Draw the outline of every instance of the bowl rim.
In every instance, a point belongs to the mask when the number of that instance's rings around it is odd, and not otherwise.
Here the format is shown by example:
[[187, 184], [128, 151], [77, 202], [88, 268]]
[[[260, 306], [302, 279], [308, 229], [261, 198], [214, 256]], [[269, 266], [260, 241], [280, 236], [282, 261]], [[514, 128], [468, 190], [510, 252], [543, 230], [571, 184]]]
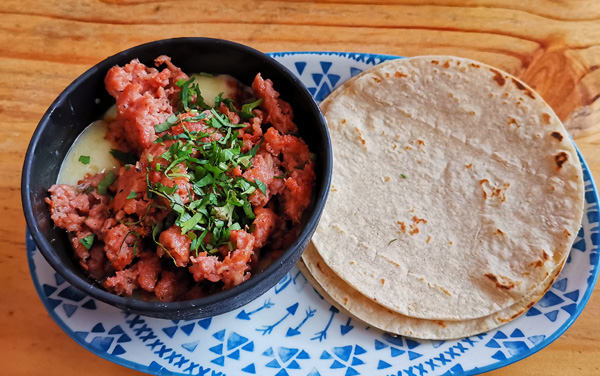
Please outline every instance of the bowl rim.
[[[97, 63], [75, 79], [64, 89], [51, 104], [41, 118], [32, 136], [26, 152], [22, 170], [21, 183], [21, 199], [27, 226], [36, 246], [55, 271], [73, 286], [94, 298], [122, 309], [152, 314], [164, 314], [175, 311], [189, 311], [231, 300], [246, 290], [253, 290], [286, 263], [291, 267], [295, 264], [288, 261], [296, 255], [300, 256], [301, 252], [297, 252], [297, 248], [308, 242], [317, 225], [324, 207], [331, 183], [333, 163], [333, 155], [330, 137], [326, 121], [318, 105], [303, 83], [287, 68], [272, 57], [251, 47], [229, 40], [201, 37], [180, 37], [157, 40], [130, 47], [108, 57]], [[237, 286], [197, 299], [172, 302], [153, 302], [115, 295], [80, 277], [69, 268], [65, 268], [56, 250], [41, 232], [33, 213], [32, 202], [29, 192], [34, 152], [40, 142], [42, 133], [56, 107], [60, 105], [71, 91], [103, 67], [113, 67], [125, 55], [134, 55], [138, 51], [155, 48], [160, 52], [160, 47], [171, 43], [194, 44], [206, 43], [220, 45], [226, 48], [234, 49], [261, 59], [273, 66], [294, 85], [301, 89], [302, 96], [299, 100], [307, 102], [312, 112], [317, 115], [318, 123], [324, 136], [325, 160], [321, 161], [324, 166], [324, 176], [321, 184], [314, 193], [315, 200], [311, 215], [293, 243], [284, 250], [280, 256], [260, 273]], [[249, 300], [257, 298], [269, 289], [267, 288]]]

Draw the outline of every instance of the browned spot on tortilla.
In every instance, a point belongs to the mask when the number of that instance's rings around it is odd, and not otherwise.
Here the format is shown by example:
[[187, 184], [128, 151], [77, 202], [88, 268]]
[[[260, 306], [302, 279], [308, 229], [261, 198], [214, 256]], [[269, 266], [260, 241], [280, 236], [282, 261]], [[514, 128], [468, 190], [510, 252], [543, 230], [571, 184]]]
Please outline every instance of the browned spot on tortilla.
[[450, 296], [451, 296], [451, 293], [446, 289], [440, 286], [436, 285], [434, 286], [436, 287], [447, 295]]
[[362, 136], [362, 134], [359, 128], [357, 127], [355, 127], [356, 131], [357, 131], [362, 144], [365, 145], [366, 143], [366, 142]]
[[385, 178], [385, 182], [389, 182], [391, 179], [391, 177], [387, 176]]
[[443, 66], [445, 68], [449, 68], [450, 66], [449, 62], [447, 61], [446, 61]]
[[412, 227], [412, 228], [409, 233], [410, 235], [414, 235], [420, 232], [420, 230], [416, 227]]
[[494, 94], [492, 93], [491, 93], [487, 96], [490, 98], [494, 98]]
[[446, 328], [446, 325], [444, 321], [440, 320], [436, 320], [435, 323], [440, 326], [444, 328]]
[[453, 245], [453, 242], [451, 241], [449, 241], [449, 245]]
[[551, 124], [551, 116], [549, 114], [545, 113], [544, 112], [541, 116], [543, 120], [546, 124]]
[[533, 268], [538, 268], [543, 266], [544, 264], [545, 263], [541, 260], [537, 260], [537, 261], [530, 263], [529, 266]]
[[567, 238], [571, 236], [570, 232], [569, 231], [565, 229], [563, 232]]
[[420, 146], [424, 146], [425, 144], [425, 142], [419, 139], [418, 141], [417, 139], [417, 144]]
[[426, 243], [429, 243], [432, 237], [430, 236], [429, 235], [426, 241]]
[[499, 235], [504, 235], [504, 232], [499, 229], [496, 229], [494, 233], [494, 234]]
[[[508, 98], [510, 97], [510, 93], [507, 92], [506, 91], [503, 95], [504, 98]], [[506, 104], [509, 103], [505, 101], [504, 103]]]
[[404, 149], [407, 150], [412, 150], [412, 147], [407, 145]]
[[402, 233], [405, 233], [406, 231], [406, 227], [405, 223], [404, 223], [400, 221], [396, 222], [400, 225], [400, 229]]
[[348, 301], [348, 298], [346, 297], [344, 297], [344, 305], [347, 305]]
[[562, 141], [563, 137], [559, 132], [553, 132], [552, 131], [551, 136], [559, 141]]
[[492, 68], [490, 68], [490, 71], [495, 74], [494, 75], [493, 80], [500, 86], [504, 86], [504, 85], [506, 81], [501, 72], [498, 71]]
[[416, 210], [414, 208], [413, 208], [408, 211], [412, 213]]
[[373, 301], [377, 302], [377, 300], [374, 296]]
[[393, 149], [394, 150], [396, 150], [398, 146], [399, 145], [394, 144]]
[[396, 71], [394, 75], [394, 76], [398, 78], [407, 77], [407, 75], [402, 73], [398, 71]]
[[435, 60], [432, 60], [431, 63], [435, 65], [439, 65], [439, 61]]
[[377, 77], [372, 77], [373, 79], [376, 83], [380, 83], [381, 81], [382, 80]]
[[550, 255], [548, 255], [545, 251], [544, 249], [542, 252], [542, 256], [544, 260], [548, 260], [550, 259]]
[[533, 301], [531, 302], [527, 305], [527, 309], [531, 308], [534, 304], [535, 306], [535, 303], [537, 302]]
[[525, 310], [521, 310], [510, 317], [510, 321], [514, 320], [516, 318], [521, 315], [525, 312]]
[[481, 66], [479, 65], [474, 63], [470, 63], [470, 66], [474, 68], [478, 68]]
[[528, 95], [530, 98], [535, 99], [535, 97], [531, 91], [527, 88], [520, 82], [514, 78], [512, 78], [512, 81], [517, 88], [518, 89], [524, 91], [526, 95]]
[[353, 265], [355, 264], [354, 261], [350, 261], [350, 264]]
[[568, 160], [568, 154], [567, 154], [564, 152], [559, 152], [554, 158], [558, 168], [561, 168], [564, 163]]
[[552, 191], [555, 191], [556, 189], [556, 187], [555, 186], [551, 186]]
[[484, 199], [487, 199], [487, 194], [485, 190], [483, 190], [483, 195]]
[[464, 167], [468, 169], [472, 167], [472, 163], [465, 165], [466, 166]]
[[509, 116], [508, 125], [510, 125], [514, 124], [518, 126], [518, 124], [516, 120], [514, 118], [510, 117]]
[[381, 280], [381, 284], [383, 287], [385, 283], [385, 279], [382, 278]]
[[413, 218], [412, 219], [415, 224], [422, 223], [427, 223], [427, 220], [426, 219], [418, 218], [417, 216], [413, 216]]
[[386, 72], [385, 75], [386, 78], [390, 77], [390, 74]]
[[476, 115], [475, 111], [469, 111], [469, 115], [474, 116]]
[[494, 274], [488, 273], [484, 275], [484, 276], [494, 282], [496, 286], [498, 289], [502, 289], [509, 290], [514, 288], [515, 284], [512, 282], [505, 284], [500, 281], [499, 280]]
[[488, 184], [489, 182], [489, 180], [487, 179], [482, 179], [478, 182], [482, 185], [487, 182]]
[[343, 124], [344, 124], [348, 121], [346, 119], [342, 119], [341, 122]]
[[505, 182], [504, 184], [504, 188], [507, 189], [509, 186], [510, 188], [510, 183], [509, 182]]

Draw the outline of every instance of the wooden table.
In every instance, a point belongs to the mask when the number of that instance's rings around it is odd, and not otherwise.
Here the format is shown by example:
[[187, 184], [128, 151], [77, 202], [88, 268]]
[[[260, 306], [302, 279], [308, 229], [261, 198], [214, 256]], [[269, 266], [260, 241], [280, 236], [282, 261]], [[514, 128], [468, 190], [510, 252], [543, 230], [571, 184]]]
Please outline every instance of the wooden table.
[[[368, 0], [280, 1], [213, 1], [75, 0], [1, 0], [0, 5], [0, 168], [3, 173], [0, 184], [0, 373], [7, 375], [133, 375], [139, 373], [97, 357], [75, 343], [53, 322], [40, 302], [29, 276], [24, 242], [25, 224], [20, 201], [20, 177], [22, 163], [29, 140], [40, 118], [54, 98], [75, 78], [95, 63], [119, 51], [147, 41], [178, 36], [202, 36], [224, 38], [247, 44], [263, 51], [336, 50], [404, 55], [449, 54], [477, 59], [504, 69], [520, 77], [536, 89], [553, 107], [571, 132], [596, 177], [600, 177], [600, 25], [600, 3], [596, 0], [579, 1], [479, 0]], [[600, 294], [597, 290], [579, 319], [563, 336], [542, 351], [522, 361], [489, 374], [497, 375], [599, 375], [600, 370]]]

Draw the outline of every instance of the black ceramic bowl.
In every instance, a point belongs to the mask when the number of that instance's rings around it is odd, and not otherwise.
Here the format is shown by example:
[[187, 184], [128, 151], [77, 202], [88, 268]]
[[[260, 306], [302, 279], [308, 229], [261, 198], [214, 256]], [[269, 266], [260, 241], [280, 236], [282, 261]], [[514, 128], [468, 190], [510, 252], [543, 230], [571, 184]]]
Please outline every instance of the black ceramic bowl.
[[[246, 46], [223, 40], [200, 38], [178, 38], [157, 41], [131, 48], [115, 55], [99, 63], [79, 77], [62, 92], [43, 116], [31, 140], [24, 163], [21, 186], [23, 207], [29, 230], [37, 246], [50, 265], [72, 285], [99, 300], [128, 311], [148, 316], [170, 319], [188, 319], [212, 316], [235, 309], [258, 297], [277, 283], [294, 265], [308, 243], [316, 227], [325, 203], [329, 188], [332, 168], [332, 152], [325, 121], [316, 103], [301, 82], [288, 70], [269, 56]], [[49, 209], [44, 200], [48, 195], [48, 188], [56, 182], [61, 164], [71, 145], [82, 130], [93, 121], [100, 119], [115, 100], [105, 92], [104, 76], [113, 65], [123, 65], [136, 58], [148, 66], [153, 66], [154, 59], [163, 54], [171, 57], [173, 62], [188, 74], [202, 72], [231, 74], [246, 85], [250, 85], [255, 75], [260, 71], [263, 77], [271, 79], [283, 98], [292, 105], [301, 136], [317, 156], [315, 172], [317, 177], [312, 204], [304, 213], [300, 235], [280, 257], [263, 271], [254, 275], [247, 281], [233, 288], [197, 300], [163, 303], [145, 301], [113, 295], [89, 278], [75, 259], [65, 231], [54, 226], [49, 214]]]

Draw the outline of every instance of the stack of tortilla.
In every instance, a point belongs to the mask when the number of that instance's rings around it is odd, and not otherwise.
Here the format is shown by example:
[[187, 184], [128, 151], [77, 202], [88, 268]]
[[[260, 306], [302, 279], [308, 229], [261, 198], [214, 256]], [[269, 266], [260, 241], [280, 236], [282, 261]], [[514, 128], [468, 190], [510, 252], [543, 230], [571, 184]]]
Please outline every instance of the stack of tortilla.
[[522, 314], [544, 295], [562, 269], [580, 227], [583, 210], [584, 189], [581, 166], [576, 150], [565, 129], [550, 107], [528, 86], [506, 73], [476, 61], [455, 57], [425, 56], [384, 62], [351, 79], [331, 94], [321, 105], [331, 133], [334, 156], [334, 172], [329, 198], [319, 226], [299, 265], [318, 290], [335, 305], [370, 325], [395, 334], [428, 339], [446, 339], [470, 336], [502, 325]]

